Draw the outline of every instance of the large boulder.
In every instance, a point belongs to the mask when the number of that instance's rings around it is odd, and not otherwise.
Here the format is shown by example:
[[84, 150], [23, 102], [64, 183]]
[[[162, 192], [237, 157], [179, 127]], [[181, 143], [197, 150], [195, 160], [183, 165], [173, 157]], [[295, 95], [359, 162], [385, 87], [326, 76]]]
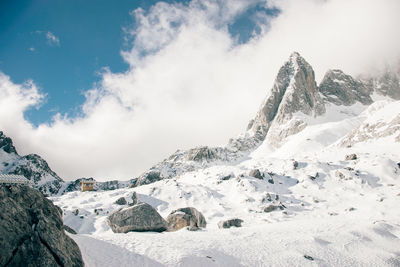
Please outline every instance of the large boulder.
[[167, 223], [154, 208], [150, 205], [146, 203], [139, 203], [139, 204], [126, 208], [118, 210], [113, 213], [107, 217], [107, 222], [110, 227], [114, 233], [126, 233], [132, 231], [136, 231], [141, 232], [146, 231], [161, 232], [167, 230]]
[[236, 218], [235, 219], [231, 219], [223, 221], [221, 221], [218, 223], [218, 227], [221, 229], [222, 228], [229, 228], [234, 226], [235, 227], [239, 227], [243, 226], [241, 225], [243, 221], [243, 220]]
[[197, 230], [200, 228], [205, 228], [207, 223], [203, 214], [196, 209], [192, 207], [188, 207], [184, 208], [181, 208], [173, 211], [168, 215], [167, 219], [168, 227], [168, 231], [176, 231], [187, 226], [189, 230]]
[[54, 204], [40, 192], [24, 185], [0, 186], [0, 245], [1, 249], [0, 258], [0, 266], [84, 266], [80, 250], [78, 246], [70, 237], [65, 234], [61, 214]]

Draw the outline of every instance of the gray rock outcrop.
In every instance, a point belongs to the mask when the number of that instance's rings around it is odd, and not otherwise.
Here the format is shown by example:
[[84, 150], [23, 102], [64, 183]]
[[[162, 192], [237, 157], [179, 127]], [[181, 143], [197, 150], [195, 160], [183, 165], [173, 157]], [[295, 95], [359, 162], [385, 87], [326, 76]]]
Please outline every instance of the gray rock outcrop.
[[264, 176], [260, 171], [259, 169], [254, 169], [249, 172], [249, 176], [259, 179], [263, 179], [264, 177]]
[[376, 74], [370, 75], [367, 77], [361, 77], [365, 85], [369, 87], [371, 91], [373, 91], [380, 95], [386, 96], [396, 100], [400, 100], [400, 62], [397, 67], [387, 67], [383, 72]]
[[275, 147], [279, 147], [285, 138], [301, 131], [308, 125], [300, 118], [294, 118], [293, 115], [299, 112], [309, 116], [317, 116], [325, 113], [325, 107], [317, 86], [314, 72], [310, 64], [296, 52], [293, 52], [289, 59], [280, 69], [276, 78], [273, 86], [269, 95], [262, 104], [254, 120], [252, 120], [248, 127], [255, 135], [267, 138], [269, 143]]
[[243, 220], [236, 218], [234, 219], [224, 220], [219, 222], [218, 225], [219, 229], [224, 228], [237, 227], [241, 227], [243, 222]]
[[30, 181], [32, 185], [44, 194], [49, 195], [57, 194], [62, 186], [64, 182], [54, 171], [52, 171], [47, 162], [37, 154], [32, 154], [20, 156], [17, 152], [10, 137], [5, 136], [1, 130], [0, 132], [0, 148], [5, 152], [0, 159], [0, 172], [8, 174], [15, 174], [23, 176]]
[[139, 203], [139, 204], [126, 208], [121, 209], [114, 212], [109, 216], [107, 218], [107, 223], [110, 227], [114, 233], [126, 233], [132, 231], [142, 232], [144, 231], [161, 232], [167, 230], [167, 223], [154, 208], [150, 205], [146, 203]]
[[336, 105], [342, 105], [349, 106], [359, 102], [365, 105], [370, 105], [373, 101], [370, 96], [372, 90], [362, 82], [354, 79], [354, 78], [340, 70], [329, 70], [325, 75], [322, 81], [319, 86], [319, 90], [324, 96], [325, 100]]
[[356, 160], [358, 158], [356, 154], [352, 153], [354, 154], [349, 154], [345, 156], [345, 160], [347, 161], [352, 160]]
[[127, 203], [126, 199], [123, 197], [121, 197], [114, 202], [114, 203], [118, 205], [126, 205]]
[[173, 211], [168, 215], [167, 219], [168, 227], [168, 231], [176, 231], [187, 226], [189, 230], [197, 230], [200, 228], [205, 228], [207, 223], [203, 214], [196, 209], [192, 207], [189, 207], [185, 208], [181, 208]]
[[63, 226], [63, 227], [65, 231], [66, 231], [72, 234], [77, 234], [77, 232], [73, 229], [70, 227], [66, 225]]
[[128, 204], [131, 206], [138, 204], [138, 200], [137, 193], [135, 192], [133, 192], [131, 198], [132, 202]]
[[58, 210], [51, 201], [44, 197], [42, 193], [25, 185], [1, 186], [0, 189], [0, 266], [82, 266], [84, 265], [79, 247], [71, 238], [64, 233], [64, 230], [62, 218]]
[[284, 208], [284, 206], [280, 203], [276, 204], [271, 204], [265, 207], [264, 207], [263, 211], [267, 213], [278, 210], [283, 210]]

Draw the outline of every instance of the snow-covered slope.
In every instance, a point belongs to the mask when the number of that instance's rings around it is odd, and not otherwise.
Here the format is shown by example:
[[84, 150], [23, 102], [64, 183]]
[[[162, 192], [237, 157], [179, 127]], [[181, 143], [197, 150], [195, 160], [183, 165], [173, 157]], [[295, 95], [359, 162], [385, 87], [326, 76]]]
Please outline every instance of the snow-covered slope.
[[[400, 202], [400, 102], [392, 99], [372, 103], [373, 95], [382, 92], [337, 70], [328, 72], [318, 88], [315, 82], [312, 67], [295, 52], [281, 69], [271, 92], [263, 102], [259, 112], [246, 133], [230, 141], [226, 147], [200, 147], [185, 151], [178, 151], [133, 181], [132, 186], [111, 191], [83, 192], [71, 192], [51, 199], [63, 209], [65, 223], [77, 231], [78, 235], [72, 236], [82, 249], [87, 266], [133, 266], [268, 266], [400, 266], [400, 209], [396, 208]], [[165, 219], [171, 211], [184, 207], [194, 207], [204, 214], [208, 228], [195, 232], [184, 229], [175, 232], [114, 234], [106, 223], [107, 215], [121, 207], [114, 202], [122, 196], [130, 202], [135, 191], [140, 201], [151, 204]], [[236, 217], [244, 221], [242, 228], [218, 229], [217, 222]], [[257, 169], [261, 172], [262, 179], [250, 176], [250, 172]], [[295, 131], [289, 131], [297, 121], [302, 126]], [[278, 145], [271, 137], [272, 133], [281, 138]]]
[[[160, 264], [170, 266], [304, 266], [312, 265], [333, 266], [397, 266], [400, 262], [398, 251], [400, 244], [400, 210], [396, 208], [400, 200], [400, 169], [397, 164], [400, 158], [400, 142], [393, 142], [379, 137], [362, 141], [351, 147], [342, 147], [341, 142], [347, 138], [346, 132], [360, 128], [366, 123], [372, 124], [386, 120], [386, 115], [395, 109], [400, 110], [400, 101], [389, 103], [375, 103], [381, 108], [369, 109], [352, 120], [319, 122], [312, 130], [302, 132], [292, 136], [290, 142], [297, 143], [310, 142], [302, 147], [302, 153], [291, 154], [295, 158], [283, 157], [279, 150], [273, 151], [261, 146], [238, 164], [228, 164], [208, 167], [185, 173], [174, 179], [167, 179], [134, 188], [128, 188], [102, 192], [72, 192], [52, 199], [64, 210], [64, 222], [79, 232], [79, 236], [73, 237], [86, 253], [83, 257], [94, 266], [99, 265], [104, 260], [112, 266], [129, 266], [137, 261], [150, 266]], [[199, 232], [192, 232], [185, 229], [176, 232], [160, 233], [140, 233], [114, 234], [104, 222], [109, 213], [119, 208], [114, 202], [122, 196], [129, 200], [133, 192], [137, 192], [139, 200], [151, 204], [164, 218], [174, 209], [189, 206], [195, 207], [205, 215], [208, 224], [206, 229]], [[238, 218], [244, 220], [243, 228], [218, 229], [217, 224], [221, 219]], [[256, 167], [263, 173], [265, 179], [258, 179], [247, 175]], [[282, 210], [264, 212], [265, 208], [270, 204], [286, 207]], [[345, 156], [351, 153], [357, 154], [357, 160], [345, 160]], [[334, 133], [325, 141], [319, 138], [330, 132]], [[113, 248], [110, 252], [104, 251], [103, 246]], [[341, 128], [346, 128], [340, 133], [335, 132]], [[75, 216], [76, 208], [80, 212]], [[92, 247], [99, 246], [100, 251]]]

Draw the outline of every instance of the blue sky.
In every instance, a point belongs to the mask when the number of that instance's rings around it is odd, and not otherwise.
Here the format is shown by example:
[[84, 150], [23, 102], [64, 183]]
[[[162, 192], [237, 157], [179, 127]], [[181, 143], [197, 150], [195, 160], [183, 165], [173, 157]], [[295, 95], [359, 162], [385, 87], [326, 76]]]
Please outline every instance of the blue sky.
[[[116, 1], [106, 0], [86, 1], [78, 0], [49, 0], [25, 1], [1, 0], [0, 5], [0, 71], [10, 76], [13, 82], [21, 83], [31, 78], [46, 96], [45, 100], [39, 109], [31, 108], [25, 112], [25, 118], [35, 125], [50, 121], [52, 116], [57, 113], [66, 114], [70, 117], [74, 117], [80, 113], [80, 108], [85, 100], [83, 92], [92, 88], [94, 83], [99, 82], [102, 70], [105, 66], [115, 73], [126, 71], [129, 67], [120, 54], [121, 50], [129, 49], [129, 42], [125, 41], [123, 28], [135, 28], [134, 21], [129, 12], [140, 7], [146, 11], [158, 1], [142, 0], [120, 0]], [[259, 33], [260, 29], [254, 22], [253, 17], [256, 12], [263, 12], [273, 15], [278, 13], [278, 9], [267, 9], [261, 5], [256, 4], [238, 16], [228, 27], [229, 32], [236, 38], [238, 43], [246, 43], [254, 32]], [[189, 1], [179, 1], [186, 5]]]

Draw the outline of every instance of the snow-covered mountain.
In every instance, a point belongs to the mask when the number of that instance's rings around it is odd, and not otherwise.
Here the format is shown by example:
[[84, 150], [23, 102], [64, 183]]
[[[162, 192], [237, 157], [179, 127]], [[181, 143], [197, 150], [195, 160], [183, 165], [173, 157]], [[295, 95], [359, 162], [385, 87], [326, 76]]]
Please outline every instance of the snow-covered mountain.
[[[22, 175], [29, 180], [31, 185], [47, 196], [64, 194], [68, 192], [81, 190], [80, 183], [82, 179], [96, 181], [93, 178], [80, 178], [73, 181], [65, 181], [62, 179], [54, 172], [43, 158], [36, 154], [32, 154], [21, 156], [18, 154], [11, 138], [6, 136], [1, 130], [0, 132], [0, 173]], [[99, 182], [95, 181], [95, 190], [112, 190], [125, 187], [131, 185], [131, 181], [124, 181], [112, 180], [114, 181]]]
[[[397, 207], [400, 200], [400, 74], [397, 70], [366, 77], [352, 77], [340, 70], [329, 70], [318, 85], [309, 63], [297, 53], [293, 53], [280, 69], [272, 87], [245, 132], [222, 147], [200, 147], [176, 152], [135, 179], [125, 182], [114, 181], [96, 184], [97, 192], [79, 192], [79, 180], [62, 184], [59, 194], [50, 197], [63, 211], [64, 223], [79, 233], [71, 236], [80, 247], [85, 264], [91, 266], [295, 266], [400, 266], [400, 211]], [[175, 232], [153, 233], [113, 233], [106, 219], [112, 213], [128, 207], [137, 200], [150, 204], [163, 218], [180, 208], [194, 207], [203, 214], [207, 224], [206, 228], [195, 232], [184, 229]], [[17, 154], [10, 138], [0, 138], [2, 170], [8, 172], [17, 169], [22, 158]], [[242, 228], [219, 229], [218, 222], [233, 218], [243, 220]], [[36, 168], [45, 169], [43, 163]]]
[[32, 154], [21, 156], [18, 154], [14, 146], [11, 138], [4, 135], [2, 131], [0, 131], [0, 173], [24, 175], [23, 176], [28, 179], [33, 186], [46, 195], [50, 195], [57, 194], [63, 186], [64, 182], [49, 166], [46, 161], [36, 154]]
[[279, 70], [273, 85], [260, 107], [254, 119], [250, 120], [246, 132], [236, 138], [232, 138], [225, 147], [211, 147], [203, 146], [183, 151], [179, 150], [163, 161], [154, 166], [133, 181], [133, 186], [138, 186], [176, 177], [184, 173], [215, 165], [233, 164], [242, 160], [263, 143], [277, 149], [285, 144], [288, 138], [304, 130], [310, 123], [315, 125], [318, 121], [334, 120], [340, 120], [356, 116], [368, 107], [373, 102], [372, 95], [379, 95], [396, 100], [400, 100], [400, 74], [388, 70], [380, 76], [356, 79], [340, 70], [328, 70], [318, 87], [312, 66], [298, 53], [294, 52]]

